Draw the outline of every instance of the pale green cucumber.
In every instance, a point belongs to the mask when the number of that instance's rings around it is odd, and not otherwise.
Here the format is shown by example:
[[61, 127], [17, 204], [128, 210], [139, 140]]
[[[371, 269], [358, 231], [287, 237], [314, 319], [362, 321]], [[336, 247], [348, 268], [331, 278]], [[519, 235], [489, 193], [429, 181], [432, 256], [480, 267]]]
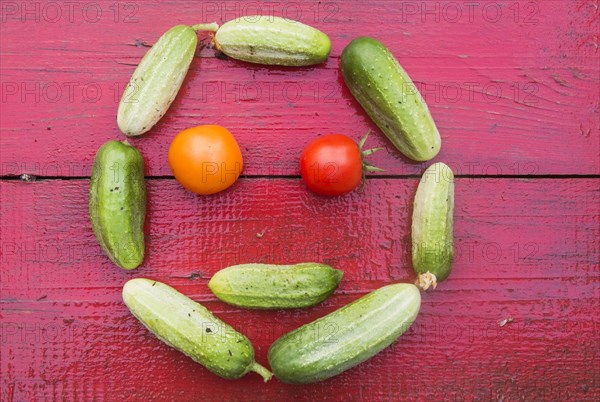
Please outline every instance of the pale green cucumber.
[[326, 299], [337, 287], [343, 275], [342, 271], [337, 270], [327, 265], [315, 263], [303, 263], [294, 265], [245, 264], [228, 267], [216, 273], [211, 279], [208, 285], [215, 295], [224, 302], [243, 308], [272, 309], [297, 308], [311, 306], [319, 303]]
[[411, 326], [418, 314], [421, 300], [418, 288], [411, 284], [395, 284], [383, 287], [311, 323], [305, 325], [277, 339], [269, 349], [268, 357], [272, 370], [278, 379], [287, 383], [310, 383], [327, 379], [361, 363], [373, 356], [391, 344]]
[[117, 122], [120, 129], [126, 136], [135, 136], [143, 134], [149, 130], [159, 121], [169, 108], [176, 96], [185, 78], [194, 55], [197, 43], [197, 34], [193, 28], [183, 25], [178, 25], [165, 32], [145, 55], [134, 72], [124, 92], [118, 108]]
[[331, 43], [327, 35], [312, 27], [294, 20], [271, 16], [258, 16], [245, 16], [229, 21], [221, 26], [216, 32], [214, 42], [216, 49], [230, 57], [247, 62], [271, 65], [294, 66], [306, 66], [322, 63], [328, 58], [331, 48]]
[[138, 267], [144, 259], [144, 225], [146, 209], [146, 192], [144, 178], [144, 165], [143, 158], [139, 151], [126, 142], [108, 141], [98, 151], [95, 158], [91, 177], [89, 209], [92, 227], [96, 237], [106, 255], [116, 264], [125, 269], [129, 270]]
[[125, 303], [133, 315], [149, 330], [163, 342], [183, 353], [221, 377], [229, 379], [239, 379], [252, 370], [262, 376], [265, 382], [273, 376], [267, 369], [255, 362], [253, 347], [247, 338], [216, 317], [207, 309], [164, 283], [143, 278], [137, 278], [129, 281], [124, 285], [122, 295]]
[[390, 51], [381, 42], [369, 37], [360, 37], [350, 42], [343, 51], [341, 57], [341, 67], [344, 80], [353, 95], [371, 118], [399, 151], [409, 158], [418, 161], [425, 161], [437, 156], [441, 146], [441, 137], [425, 101], [408, 75]]
[[454, 254], [453, 247], [453, 221], [454, 199], [454, 176], [451, 168], [443, 163], [435, 163], [424, 172], [415, 195], [412, 223], [412, 260], [414, 271], [418, 274], [418, 285], [425, 290], [431, 286], [436, 287], [438, 282], [445, 280], [450, 274]]

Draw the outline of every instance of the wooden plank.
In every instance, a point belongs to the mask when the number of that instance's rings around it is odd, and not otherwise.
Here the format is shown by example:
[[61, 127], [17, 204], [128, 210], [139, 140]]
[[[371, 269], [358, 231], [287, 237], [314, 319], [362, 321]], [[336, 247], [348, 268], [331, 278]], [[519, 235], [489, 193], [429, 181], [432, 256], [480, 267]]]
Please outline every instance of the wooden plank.
[[600, 146], [599, 106], [600, 64], [597, 2], [590, 0], [567, 1], [401, 2], [382, 0], [366, 2], [251, 2], [226, 1], [222, 2], [132, 3], [105, 0], [88, 4], [4, 2], [0, 42], [3, 52], [0, 175], [89, 176], [93, 156], [101, 144], [110, 139], [123, 138], [114, 121], [120, 94], [139, 60], [160, 33], [176, 23], [195, 23], [205, 20], [225, 21], [252, 11], [257, 5], [263, 13], [296, 17], [329, 33], [333, 43], [332, 57], [324, 65], [303, 69], [263, 67], [216, 59], [211, 49], [204, 49], [194, 61], [182, 91], [167, 117], [150, 133], [132, 142], [141, 149], [147, 161], [148, 176], [171, 176], [166, 157], [170, 141], [177, 132], [191, 126], [208, 123], [225, 125], [234, 133], [244, 151], [246, 175], [298, 175], [298, 157], [305, 144], [317, 135], [338, 131], [359, 139], [368, 129], [375, 130], [369, 144], [387, 148], [371, 159], [390, 175], [419, 174], [426, 165], [412, 163], [398, 153], [369, 120], [346, 89], [338, 69], [341, 50], [354, 36], [373, 35], [387, 44], [423, 91], [441, 131], [444, 145], [438, 159], [453, 165], [458, 174], [497, 175], [600, 174]]
[[[230, 191], [211, 197], [197, 197], [185, 191], [173, 180], [148, 180], [149, 198], [147, 258], [144, 265], [134, 272], [125, 272], [112, 265], [102, 253], [93, 236], [87, 216], [88, 180], [0, 181], [2, 267], [0, 272], [1, 312], [1, 391], [3, 400], [60, 399], [169, 400], [313, 400], [317, 399], [422, 400], [597, 400], [600, 396], [600, 372], [597, 364], [599, 339], [599, 293], [600, 179], [459, 179], [456, 184], [456, 262], [451, 277], [434, 292], [424, 293], [422, 311], [410, 332], [376, 358], [327, 382], [304, 386], [290, 386], [273, 381], [265, 385], [254, 374], [235, 382], [222, 380], [156, 340], [129, 314], [120, 299], [120, 288], [128, 278], [143, 276], [165, 281], [205, 304], [219, 316], [247, 334], [255, 346], [258, 361], [265, 363], [268, 346], [281, 334], [318, 317], [386, 283], [414, 280], [407, 251], [412, 199], [418, 180], [370, 179], [364, 192], [330, 200], [307, 193], [298, 179], [241, 179]], [[334, 296], [319, 306], [304, 310], [267, 312], [238, 310], [217, 301], [205, 285], [213, 273], [230, 264], [255, 261], [280, 263], [319, 260], [345, 270], [345, 276]], [[497, 322], [510, 317], [513, 321], [501, 327]]]

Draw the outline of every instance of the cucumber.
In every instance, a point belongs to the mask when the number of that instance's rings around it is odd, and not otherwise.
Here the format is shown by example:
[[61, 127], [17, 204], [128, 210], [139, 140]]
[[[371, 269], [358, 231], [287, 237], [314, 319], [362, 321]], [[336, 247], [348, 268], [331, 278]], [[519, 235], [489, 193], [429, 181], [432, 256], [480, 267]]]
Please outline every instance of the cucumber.
[[391, 344], [410, 327], [416, 318], [420, 308], [420, 293], [417, 287], [411, 284], [393, 284], [381, 288], [313, 322], [303, 326], [277, 339], [269, 349], [268, 357], [272, 370], [278, 379], [287, 383], [310, 383], [327, 379], [361, 363], [373, 356]]
[[165, 32], [145, 55], [134, 72], [124, 92], [118, 108], [117, 122], [120, 129], [126, 136], [138, 136], [150, 130], [162, 117], [166, 112], [175, 98], [187, 73], [195, 52], [197, 41], [197, 35], [193, 28], [183, 25], [178, 25]]
[[211, 279], [208, 286], [219, 299], [227, 303], [244, 308], [270, 309], [297, 308], [311, 306], [319, 303], [326, 299], [337, 287], [343, 275], [342, 271], [337, 270], [327, 265], [315, 263], [300, 263], [302, 264], [290, 265], [246, 264], [228, 267], [216, 273]]
[[231, 58], [252, 63], [288, 66], [306, 66], [322, 63], [328, 58], [331, 48], [331, 42], [327, 35], [312, 27], [296, 21], [273, 16], [255, 16], [242, 17], [229, 21], [216, 30], [214, 41], [215, 48]]
[[418, 161], [426, 161], [436, 156], [441, 148], [441, 137], [425, 101], [406, 72], [393, 55], [382, 43], [370, 37], [360, 37], [350, 42], [342, 52], [341, 67], [344, 80], [351, 92], [370, 117], [399, 151], [409, 158]]
[[144, 165], [143, 158], [139, 151], [126, 142], [108, 141], [98, 151], [95, 158], [91, 177], [89, 209], [93, 231], [105, 254], [116, 264], [122, 268], [129, 270], [134, 269], [140, 265], [144, 258], [144, 225], [146, 209], [146, 192], [144, 180]]
[[450, 275], [453, 258], [453, 221], [454, 199], [454, 176], [451, 168], [443, 163], [435, 163], [424, 172], [415, 195], [412, 223], [412, 257], [413, 269], [418, 274], [418, 285], [426, 291], [430, 286], [436, 287], [438, 282], [445, 280]]
[[238, 379], [251, 371], [258, 372], [266, 383], [273, 374], [255, 361], [253, 347], [247, 338], [219, 319], [203, 306], [163, 283], [143, 278], [137, 278], [129, 281], [124, 285], [122, 295], [125, 303], [131, 312], [144, 326], [165, 343], [183, 353], [212, 372], [226, 379]]

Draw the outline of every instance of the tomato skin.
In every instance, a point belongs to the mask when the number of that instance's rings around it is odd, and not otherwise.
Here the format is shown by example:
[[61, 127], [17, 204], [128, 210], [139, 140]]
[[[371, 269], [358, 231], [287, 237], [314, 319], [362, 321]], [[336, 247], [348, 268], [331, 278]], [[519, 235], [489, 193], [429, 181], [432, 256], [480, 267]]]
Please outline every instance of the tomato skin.
[[195, 193], [204, 195], [213, 194], [224, 190], [232, 185], [237, 180], [243, 168], [243, 160], [240, 148], [234, 137], [226, 128], [215, 125], [203, 125], [184, 130], [175, 137], [170, 146], [168, 156], [169, 164], [177, 180], [187, 189]]
[[359, 146], [350, 138], [341, 134], [330, 134], [317, 138], [308, 144], [301, 155], [300, 162], [300, 168], [303, 181], [310, 190], [321, 195], [333, 196], [345, 194], [355, 189], [362, 182], [363, 172], [362, 154]]

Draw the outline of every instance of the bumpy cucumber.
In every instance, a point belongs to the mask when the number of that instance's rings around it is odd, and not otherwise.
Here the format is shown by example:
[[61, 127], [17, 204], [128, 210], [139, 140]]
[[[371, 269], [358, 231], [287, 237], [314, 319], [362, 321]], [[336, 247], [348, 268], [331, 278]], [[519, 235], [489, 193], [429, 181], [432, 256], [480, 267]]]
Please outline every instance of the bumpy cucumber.
[[453, 260], [453, 221], [454, 199], [454, 176], [451, 168], [443, 163], [437, 163], [430, 166], [424, 173], [420, 182], [415, 196], [412, 223], [412, 258], [413, 268], [419, 277], [418, 282], [419, 286], [425, 290], [431, 286], [436, 287], [438, 282], [445, 280], [450, 273]]
[[228, 22], [221, 26], [216, 32], [214, 39], [216, 49], [235, 59], [253, 63], [288, 66], [305, 66], [318, 64], [326, 60], [331, 50], [331, 43], [327, 35], [312, 27], [296, 21], [272, 16], [244, 16]]
[[231, 379], [240, 378], [250, 371], [256, 372], [262, 376], [265, 382], [271, 378], [272, 373], [254, 361], [254, 349], [247, 338], [219, 319], [203, 306], [163, 283], [143, 278], [136, 278], [127, 282], [122, 290], [123, 300], [131, 312], [142, 324], [162, 341], [183, 353], [202, 365], [212, 372], [224, 378]]
[[144, 226], [146, 207], [146, 192], [144, 180], [144, 164], [142, 156], [138, 150], [124, 141], [108, 141], [98, 150], [94, 162], [91, 180], [89, 210], [93, 230], [104, 252], [114, 263], [127, 270], [134, 269], [142, 263], [144, 256]]
[[427, 105], [408, 75], [390, 51], [381, 42], [369, 37], [361, 37], [351, 41], [343, 51], [341, 58], [341, 68], [344, 79], [351, 92], [367, 113], [398, 150], [411, 159], [418, 161], [425, 161], [437, 156], [441, 146], [441, 138]]
[[146, 53], [133, 74], [124, 92], [118, 108], [117, 122], [120, 129], [126, 136], [135, 136], [143, 134], [152, 128], [162, 117], [166, 112], [175, 98], [183, 82], [193, 58], [197, 43], [197, 35], [193, 28], [179, 24], [163, 34], [150, 50]]
[[209, 282], [209, 287], [220, 300], [238, 307], [264, 309], [297, 308], [315, 305], [326, 299], [337, 287], [343, 275], [342, 271], [337, 270], [327, 265], [314, 263], [301, 263], [303, 264], [290, 265], [244, 264], [226, 268], [216, 273]]
[[370, 293], [340, 309], [313, 322], [303, 326], [281, 337], [269, 348], [268, 357], [273, 372], [279, 380], [289, 383], [309, 383], [324, 380], [334, 376], [370, 358], [391, 344], [411, 326], [420, 310], [420, 292], [416, 286], [409, 284], [395, 284], [386, 286]]

